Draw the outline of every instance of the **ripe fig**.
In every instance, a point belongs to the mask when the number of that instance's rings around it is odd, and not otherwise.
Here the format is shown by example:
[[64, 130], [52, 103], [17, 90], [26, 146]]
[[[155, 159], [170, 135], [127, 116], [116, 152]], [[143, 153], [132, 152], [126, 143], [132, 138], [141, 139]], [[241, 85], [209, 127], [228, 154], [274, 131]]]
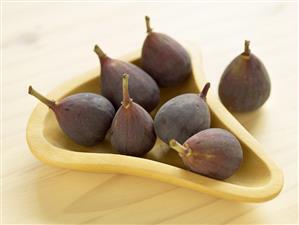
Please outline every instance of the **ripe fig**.
[[191, 61], [190, 57], [184, 47], [175, 40], [167, 35], [161, 33], [153, 32], [150, 26], [150, 19], [147, 15], [145, 18], [146, 22], [147, 32], [147, 36], [143, 44], [142, 51], [141, 64], [142, 62], [142, 68], [146, 71], [155, 79], [159, 86], [163, 87], [167, 87], [172, 86], [179, 84], [190, 76], [192, 70], [191, 65]]
[[222, 75], [220, 82], [218, 91], [220, 99], [226, 108], [229, 110], [237, 112], [246, 112], [255, 110], [264, 104], [269, 97], [270, 93], [271, 87], [270, 79], [267, 71], [261, 60], [251, 53], [249, 47], [249, 41], [245, 41], [245, 48], [244, 52], [235, 58], [227, 67]]
[[128, 83], [129, 75], [125, 73], [122, 78], [123, 84], [123, 101], [121, 102], [122, 106], [118, 110], [113, 120], [111, 128], [111, 144], [119, 153], [127, 155], [136, 156], [142, 156], [146, 154], [155, 145], [156, 136], [154, 132], [153, 121], [151, 117], [146, 110], [145, 110], [138, 104], [133, 102], [129, 95], [129, 90]]
[[99, 58], [101, 66], [101, 74], [100, 78], [101, 84], [101, 94], [111, 101], [115, 108], [117, 109], [120, 107], [122, 98], [122, 77], [121, 79], [123, 73], [130, 73], [130, 87], [129, 87], [131, 95], [135, 102], [141, 105], [145, 109], [149, 112], [156, 108], [159, 102], [160, 96], [160, 92], [159, 88], [157, 84], [152, 77], [140, 68], [133, 64], [119, 60], [110, 58], [96, 45], [94, 49]]
[[182, 143], [190, 137], [196, 133], [200, 131], [205, 129], [210, 128], [210, 114], [209, 109], [205, 101], [206, 96], [208, 91], [210, 87], [210, 83], [207, 83], [200, 94], [192, 94], [194, 93], [183, 94], [175, 97], [166, 102], [159, 110], [156, 115], [154, 121], [154, 125], [155, 131], [157, 135], [163, 142], [168, 143], [171, 139], [175, 139]]
[[209, 128], [211, 129], [204, 130], [196, 134], [191, 137], [182, 145], [180, 143], [173, 139], [169, 142], [170, 147], [177, 151], [182, 159], [185, 165], [193, 171], [200, 174], [213, 178], [220, 179], [225, 179], [233, 175], [240, 166], [243, 159], [243, 152], [240, 144], [236, 137], [229, 132], [223, 129], [217, 128]]
[[28, 93], [34, 96], [49, 107], [55, 114], [58, 122], [61, 128], [67, 136], [77, 143], [81, 145], [88, 146], [92, 146], [97, 144], [103, 140], [112, 122], [115, 112], [113, 105], [103, 96], [92, 93], [82, 93], [76, 94], [69, 96], [58, 102], [53, 101], [48, 99], [40, 94], [30, 86]]

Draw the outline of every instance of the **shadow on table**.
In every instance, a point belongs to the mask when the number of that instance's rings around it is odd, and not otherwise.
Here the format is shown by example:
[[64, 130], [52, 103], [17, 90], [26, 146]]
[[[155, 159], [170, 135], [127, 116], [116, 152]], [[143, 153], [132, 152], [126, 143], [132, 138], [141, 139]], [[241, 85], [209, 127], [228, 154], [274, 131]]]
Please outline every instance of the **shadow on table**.
[[233, 115], [246, 129], [248, 131], [253, 135], [257, 132], [256, 131], [264, 127], [267, 122], [266, 117], [267, 119], [267, 109], [263, 107], [260, 108], [254, 111], [245, 113], [232, 113]]
[[208, 195], [149, 179], [131, 176], [111, 174], [100, 174], [61, 170], [61, 174], [59, 172], [47, 177], [41, 176], [36, 179], [36, 191], [41, 213], [49, 223], [64, 223], [68, 224], [81, 223], [131, 224], [142, 223], [154, 224], [159, 223], [177, 223], [181, 224], [192, 223], [221, 223], [227, 220], [243, 214], [254, 207], [254, 204], [248, 204], [228, 201], [215, 198]]

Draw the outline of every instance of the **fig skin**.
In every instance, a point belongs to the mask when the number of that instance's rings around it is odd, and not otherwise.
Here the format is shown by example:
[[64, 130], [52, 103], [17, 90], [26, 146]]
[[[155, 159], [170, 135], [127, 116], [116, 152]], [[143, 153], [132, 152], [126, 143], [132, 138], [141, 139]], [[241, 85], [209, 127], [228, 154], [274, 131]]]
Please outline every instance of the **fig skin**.
[[147, 32], [147, 36], [143, 44], [142, 51], [141, 64], [143, 69], [151, 75], [156, 81], [160, 87], [168, 87], [180, 84], [190, 76], [192, 70], [191, 65], [191, 60], [189, 55], [182, 45], [172, 38], [167, 35], [161, 33], [153, 32], [149, 24], [149, 17], [146, 16]]
[[222, 180], [231, 177], [239, 168], [243, 159], [243, 152], [240, 144], [236, 137], [229, 132], [223, 129], [217, 128], [209, 128], [211, 129], [204, 130], [196, 134], [191, 137], [182, 145], [173, 139], [169, 142], [170, 147], [178, 151], [180, 156], [187, 167], [191, 170], [202, 175], [213, 178]]
[[133, 102], [129, 96], [128, 87], [128, 74], [124, 74], [123, 77], [123, 97], [122, 106], [118, 110], [113, 120], [111, 128], [111, 144], [119, 153], [127, 155], [136, 156], [142, 156], [152, 149], [154, 145], [156, 140], [156, 136], [154, 131], [153, 120], [147, 111], [145, 110], [138, 104]]
[[110, 58], [96, 45], [94, 49], [99, 58], [101, 66], [101, 74], [100, 78], [101, 86], [101, 94], [111, 101], [111, 102], [117, 110], [121, 105], [122, 97], [122, 74], [126, 73], [130, 74], [130, 86], [129, 88], [131, 96], [135, 102], [139, 104], [146, 110], [150, 112], [156, 108], [159, 103], [160, 97], [160, 90], [157, 84], [153, 78], [148, 74], [140, 68], [133, 64], [119, 60]]
[[249, 41], [245, 41], [245, 51], [234, 59], [227, 67], [224, 72], [221, 78], [219, 85], [218, 92], [220, 99], [226, 108], [231, 111], [238, 112], [247, 112], [255, 110], [262, 106], [270, 96], [271, 88], [271, 84], [269, 76], [267, 71], [264, 65], [260, 59], [250, 52], [249, 45]]
[[65, 98], [59, 102], [52, 101], [47, 99], [41, 95], [37, 92], [30, 86], [29, 89], [29, 94], [30, 94], [36, 97], [51, 108], [55, 114], [60, 127], [67, 136], [75, 142], [81, 145], [86, 146], [93, 146], [99, 143], [104, 140], [106, 134], [111, 125], [113, 118], [115, 114], [115, 110], [112, 104], [103, 96], [92, 93], [81, 93], [72, 95]]
[[156, 115], [154, 121], [154, 125], [155, 131], [158, 137], [164, 142], [168, 144], [171, 139], [175, 139], [181, 143], [185, 142], [188, 138], [200, 131], [206, 129], [210, 128], [211, 119], [209, 109], [206, 103], [205, 99], [208, 91], [210, 87], [210, 83], [207, 83], [200, 94], [192, 94], [194, 93], [183, 94], [175, 97], [166, 102], [159, 110]]

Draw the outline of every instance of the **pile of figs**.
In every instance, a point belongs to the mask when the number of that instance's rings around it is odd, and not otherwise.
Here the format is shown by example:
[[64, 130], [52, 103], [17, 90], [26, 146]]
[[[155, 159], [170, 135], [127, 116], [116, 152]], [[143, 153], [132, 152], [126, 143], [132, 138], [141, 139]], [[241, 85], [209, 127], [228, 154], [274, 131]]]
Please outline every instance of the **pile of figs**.
[[[150, 18], [145, 16], [147, 35], [142, 47], [141, 67], [121, 60], [111, 58], [97, 45], [93, 48], [100, 61], [101, 69], [100, 81], [101, 85], [101, 95], [92, 93], [80, 93], [69, 96], [57, 102], [46, 98], [30, 86], [29, 93], [45, 104], [55, 113], [57, 121], [65, 134], [76, 143], [86, 146], [96, 145], [109, 136], [111, 144], [120, 154], [141, 157], [147, 154], [154, 147], [157, 137], [178, 153], [186, 167], [195, 172], [216, 179], [225, 179], [233, 175], [239, 168], [243, 159], [243, 153], [242, 148], [237, 138], [226, 130], [218, 128], [211, 128], [211, 118], [209, 107], [206, 102], [207, 95], [211, 84], [207, 82], [200, 93], [190, 93], [182, 94], [171, 99], [161, 106], [153, 119], [149, 113], [158, 106], [160, 99], [160, 88], [175, 86], [183, 83], [192, 74], [192, 66], [190, 56], [181, 44], [167, 35], [153, 31], [150, 25]], [[268, 98], [270, 94], [270, 80], [267, 72], [261, 61], [249, 51], [249, 41], [245, 41], [245, 50], [231, 62], [225, 70], [221, 78], [218, 91], [220, 99], [228, 110], [240, 112], [247, 112], [259, 108]]]

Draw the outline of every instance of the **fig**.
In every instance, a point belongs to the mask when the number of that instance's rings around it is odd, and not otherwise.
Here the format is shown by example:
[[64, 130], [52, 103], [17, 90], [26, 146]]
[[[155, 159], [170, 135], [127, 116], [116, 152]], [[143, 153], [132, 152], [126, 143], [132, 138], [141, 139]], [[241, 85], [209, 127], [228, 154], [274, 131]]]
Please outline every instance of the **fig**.
[[123, 101], [121, 102], [121, 106], [116, 113], [112, 123], [111, 130], [111, 144], [119, 153], [127, 155], [136, 156], [142, 156], [146, 154], [154, 146], [156, 138], [153, 125], [153, 120], [147, 111], [138, 104], [134, 102], [130, 97], [129, 92], [129, 74], [123, 74], [122, 80], [123, 84]]
[[29, 86], [29, 90], [28, 93], [34, 96], [51, 109], [55, 114], [60, 127], [67, 136], [75, 142], [81, 145], [88, 146], [92, 146], [97, 144], [103, 140], [107, 132], [111, 125], [113, 118], [115, 114], [115, 110], [111, 102], [104, 97], [100, 95], [92, 93], [80, 93], [69, 96], [65, 98], [58, 102], [53, 101], [48, 99]]
[[247, 112], [255, 110], [264, 104], [270, 95], [271, 88], [271, 84], [269, 76], [267, 71], [264, 65], [260, 59], [250, 52], [249, 46], [250, 42], [246, 40], [245, 43], [245, 48], [244, 52], [235, 58], [227, 67], [222, 75], [219, 85], [218, 92], [221, 101], [228, 110], [236, 112]]
[[211, 128], [202, 131], [196, 134], [191, 137], [182, 145], [180, 143], [173, 139], [169, 142], [170, 147], [177, 151], [182, 159], [185, 165], [191, 170], [202, 175], [213, 178], [222, 180], [228, 178], [234, 174], [240, 166], [243, 159], [243, 152], [240, 144], [236, 137], [229, 132], [223, 129], [219, 128]]
[[110, 58], [97, 45], [93, 48], [99, 58], [101, 66], [101, 74], [100, 78], [101, 86], [101, 94], [111, 101], [115, 108], [117, 109], [121, 106], [122, 94], [122, 74], [126, 73], [130, 74], [130, 93], [135, 102], [141, 105], [145, 109], [149, 112], [156, 108], [159, 102], [160, 96], [160, 91], [158, 86], [154, 79], [148, 74], [140, 68], [133, 64], [119, 60]]
[[146, 22], [147, 32], [147, 36], [143, 44], [142, 51], [142, 55], [141, 60], [142, 68], [150, 74], [156, 81], [160, 87], [168, 87], [173, 86], [179, 84], [190, 76], [192, 70], [191, 65], [191, 61], [190, 57], [184, 47], [175, 40], [169, 36], [162, 33], [154, 32], [150, 26], [150, 19], [147, 15], [145, 18]]
[[205, 101], [207, 93], [210, 87], [210, 83], [207, 83], [204, 87], [201, 93], [197, 94], [191, 93], [183, 94], [175, 97], [169, 100], [160, 108], [155, 117], [154, 122], [154, 126], [156, 134], [162, 141], [168, 144], [171, 139], [175, 139], [183, 144], [186, 140], [190, 137], [200, 131], [206, 129], [210, 128], [211, 119], [210, 118], [210, 114], [208, 106]]

